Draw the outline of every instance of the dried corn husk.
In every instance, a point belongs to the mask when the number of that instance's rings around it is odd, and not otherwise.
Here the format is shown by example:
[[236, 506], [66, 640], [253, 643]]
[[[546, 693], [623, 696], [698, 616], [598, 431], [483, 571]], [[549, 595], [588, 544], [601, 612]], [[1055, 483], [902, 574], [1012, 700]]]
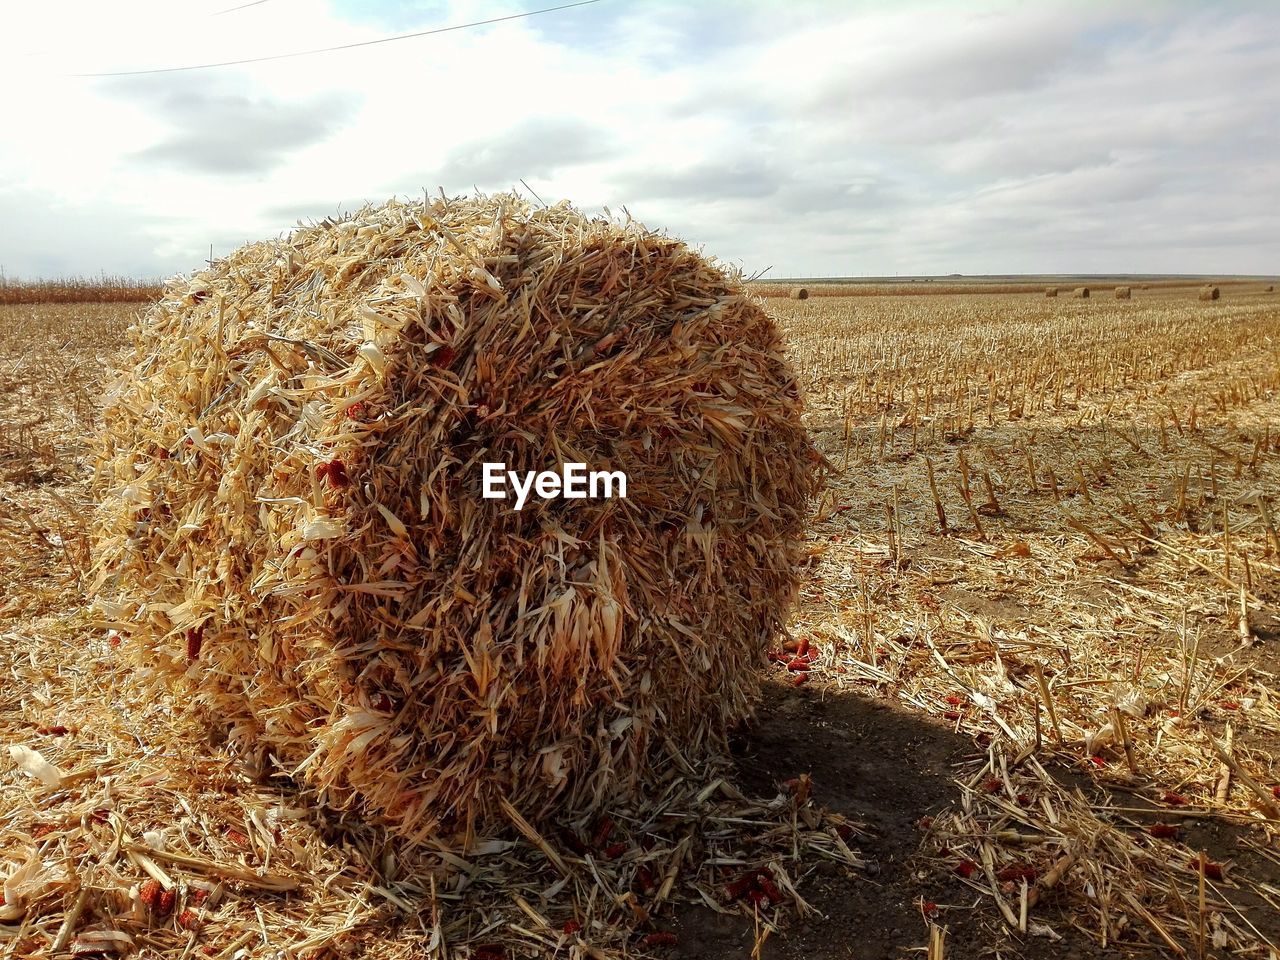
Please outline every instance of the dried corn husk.
[[[299, 777], [330, 807], [378, 820], [409, 840], [460, 850], [479, 834], [510, 830], [508, 805], [535, 826], [554, 811], [581, 813], [643, 798], [671, 742], [691, 758], [722, 746], [727, 728], [748, 715], [768, 640], [781, 628], [795, 589], [797, 546], [819, 463], [801, 423], [799, 394], [773, 323], [736, 279], [678, 241], [626, 225], [500, 196], [365, 208], [349, 221], [305, 227], [286, 239], [249, 245], [169, 289], [138, 327], [133, 357], [109, 400], [97, 476], [96, 569], [100, 604], [146, 684], [229, 729], [234, 745]], [[481, 498], [482, 463], [492, 460], [524, 472], [575, 462], [628, 474], [627, 499], [509, 502]]]

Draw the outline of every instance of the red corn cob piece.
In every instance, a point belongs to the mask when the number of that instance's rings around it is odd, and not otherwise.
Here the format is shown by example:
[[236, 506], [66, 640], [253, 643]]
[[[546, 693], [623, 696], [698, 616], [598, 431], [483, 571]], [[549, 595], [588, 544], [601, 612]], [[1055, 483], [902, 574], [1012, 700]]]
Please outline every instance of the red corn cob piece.
[[760, 888], [771, 903], [776, 904], [780, 904], [784, 901], [780, 890], [772, 879], [759, 878], [759, 885]]
[[641, 865], [636, 872], [636, 878], [643, 892], [648, 893], [652, 892], [656, 887], [652, 874], [646, 866]]
[[154, 909], [159, 900], [160, 896], [163, 892], [163, 888], [158, 881], [152, 878], [145, 881], [141, 884], [139, 891], [139, 898], [142, 903], [150, 909]]
[[161, 916], [167, 916], [173, 909], [176, 903], [176, 892], [172, 890], [166, 890], [161, 892], [156, 902], [155, 907], [156, 913]]
[[593, 845], [598, 848], [604, 845], [607, 841], [614, 829], [614, 823], [611, 819], [605, 818], [599, 822], [593, 836]]
[[742, 899], [753, 886], [757, 877], [753, 873], [748, 873], [743, 875], [726, 886], [726, 894], [732, 900]]
[[[1206, 878], [1212, 880], [1220, 882], [1223, 880], [1223, 870], [1222, 865], [1206, 860], [1203, 864], [1203, 871]], [[1191, 860], [1189, 864], [1190, 869], [1197, 872], [1201, 870], [1201, 861], [1197, 858]]]
[[317, 467], [317, 476], [321, 479], [326, 480], [331, 488], [342, 488], [348, 486], [350, 482], [345, 465], [341, 459], [336, 458], [326, 464], [322, 464]]

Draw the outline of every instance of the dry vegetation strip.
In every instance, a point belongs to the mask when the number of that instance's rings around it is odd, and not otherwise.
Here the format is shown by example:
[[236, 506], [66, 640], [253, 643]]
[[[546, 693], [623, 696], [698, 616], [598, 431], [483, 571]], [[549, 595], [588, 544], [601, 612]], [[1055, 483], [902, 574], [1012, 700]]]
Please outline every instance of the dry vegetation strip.
[[[1276, 856], [1280, 732], [1276, 571], [1280, 568], [1280, 309], [1262, 295], [1209, 302], [1134, 292], [1134, 301], [1046, 299], [1040, 286], [1029, 296], [818, 299], [774, 302], [806, 380], [810, 424], [835, 471], [810, 537], [812, 571], [792, 633], [808, 651], [779, 651], [778, 682], [889, 701], [974, 738], [976, 759], [957, 772], [955, 803], [920, 828], [919, 885], [883, 890], [883, 896], [920, 899], [922, 926], [903, 935], [919, 946], [981, 899], [994, 943], [1070, 935], [1172, 955], [1266, 955], [1280, 936], [1280, 863]], [[133, 946], [168, 952], [348, 948], [387, 958], [428, 944], [426, 934], [382, 935], [406, 907], [416, 909], [431, 892], [409, 882], [373, 885], [368, 863], [396, 857], [392, 847], [336, 845], [279, 788], [248, 783], [230, 762], [200, 767], [193, 758], [207, 750], [196, 731], [163, 732], [164, 705], [115, 701], [110, 640], [87, 621], [79, 580], [84, 560], [85, 433], [94, 428], [100, 372], [129, 318], [130, 307], [0, 307], [0, 670], [0, 741], [35, 748], [66, 777], [55, 789], [21, 773], [0, 753], [0, 862], [29, 864], [51, 888], [36, 920], [8, 926], [0, 904], [0, 950], [22, 955], [66, 945], [74, 930], [107, 931], [91, 905], [118, 903], [117, 925]], [[532, 931], [549, 952], [577, 941], [547, 920], [531, 886], [524, 911], [490, 913], [495, 938], [513, 924]], [[183, 899], [166, 918], [142, 902], [145, 878], [178, 881]], [[182, 842], [160, 854], [146, 846], [146, 830], [176, 823]], [[493, 878], [481, 857], [463, 875], [480, 891]], [[830, 836], [832, 856], [860, 840], [847, 828]], [[713, 900], [725, 894], [711, 873], [691, 881]], [[816, 782], [816, 800], [841, 788]]]
[[7, 278], [0, 275], [0, 305], [31, 304], [72, 304], [140, 303], [158, 299], [162, 289], [161, 284], [122, 277], [76, 278], [62, 278], [54, 280], [24, 281]]
[[[803, 288], [809, 297], [849, 297], [1022, 294], [1047, 292], [1043, 281], [1035, 282], [935, 279], [896, 282], [878, 281], [848, 281], [805, 284]], [[1203, 282], [1184, 279], [1135, 281], [1130, 285], [1145, 298], [1194, 295], [1203, 287]], [[789, 298], [798, 287], [792, 281], [758, 282], [750, 284], [751, 291], [766, 299]], [[1274, 285], [1264, 281], [1240, 280], [1221, 283], [1217, 286], [1232, 294], [1272, 293]], [[1114, 288], [1115, 282], [1098, 281], [1098, 288]], [[1050, 287], [1054, 292], [1047, 295], [1057, 296], [1056, 288]], [[1073, 289], [1064, 282], [1064, 289]]]

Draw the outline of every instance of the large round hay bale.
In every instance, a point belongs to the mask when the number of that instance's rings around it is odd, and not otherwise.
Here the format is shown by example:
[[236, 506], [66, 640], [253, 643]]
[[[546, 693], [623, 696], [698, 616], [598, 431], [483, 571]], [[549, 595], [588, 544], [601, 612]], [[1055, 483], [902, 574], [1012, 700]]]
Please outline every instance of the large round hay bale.
[[1265, 288], [1265, 292], [1270, 293], [1275, 291], [1274, 285], [1269, 285]]
[[[236, 747], [292, 773], [329, 806], [379, 821], [410, 842], [454, 843], [509, 822], [639, 800], [674, 749], [690, 761], [724, 745], [727, 730], [750, 712], [767, 646], [789, 615], [803, 526], [821, 464], [800, 421], [801, 399], [774, 324], [739, 281], [679, 242], [635, 225], [588, 219], [566, 204], [544, 209], [504, 196], [366, 208], [347, 221], [306, 226], [284, 239], [247, 245], [187, 281], [174, 282], [138, 327], [131, 366], [109, 398], [99, 471], [95, 537], [98, 599], [145, 683], [227, 729]], [[626, 474], [625, 497], [545, 500], [536, 486], [525, 503], [483, 497], [486, 462], [524, 471], [560, 471], [567, 462]]]
[[1220, 291], [1218, 287], [1213, 285], [1207, 285], [1200, 289], [1199, 299], [1203, 301], [1217, 301], [1220, 297]]
[[1117, 286], [1114, 291], [1114, 298], [1118, 300], [1126, 300], [1131, 299], [1131, 288], [1128, 286]]
[[1059, 291], [1057, 287], [1046, 287], [1044, 292], [1046, 298], [1054, 298], [1058, 296]]
[[810, 293], [806, 287], [793, 287], [789, 293], [790, 299], [797, 300], [806, 300], [810, 297]]
[[1078, 287], [1073, 290], [1073, 296], [1076, 298], [1090, 298], [1090, 291], [1088, 287]]

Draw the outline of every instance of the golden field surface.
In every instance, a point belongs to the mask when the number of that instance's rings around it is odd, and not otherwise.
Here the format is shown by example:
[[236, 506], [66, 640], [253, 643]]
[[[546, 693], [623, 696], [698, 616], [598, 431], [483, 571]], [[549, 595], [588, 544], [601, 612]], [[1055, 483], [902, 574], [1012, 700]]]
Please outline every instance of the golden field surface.
[[[1197, 301], [1194, 286], [1134, 286], [1132, 300], [1114, 301], [1108, 286], [1086, 301], [1036, 292], [820, 293], [807, 300], [769, 299], [805, 388], [808, 424], [831, 469], [811, 523], [806, 580], [785, 648], [775, 652], [760, 717], [738, 746], [739, 786], [749, 794], [798, 793], [797, 818], [825, 806], [861, 826], [839, 834], [860, 866], [798, 864], [796, 910], [763, 916], [725, 900], [719, 863], [693, 860], [651, 899], [619, 895], [648, 932], [619, 949], [602, 931], [549, 924], [555, 893], [484, 917], [495, 943], [512, 925], [548, 956], [593, 957], [673, 951], [686, 956], [845, 957], [854, 938], [876, 956], [1196, 956], [1280, 957], [1280, 394], [1280, 297], [1259, 284], [1227, 284], [1219, 301]], [[128, 702], [110, 642], [88, 609], [90, 448], [107, 375], [138, 304], [0, 305], [0, 894], [0, 958], [79, 954], [237, 957], [446, 956], [457, 937], [413, 883], [380, 885], [397, 852], [336, 841], [288, 803], [287, 792], [255, 784], [197, 730], [168, 722], [167, 704]], [[169, 913], [138, 899], [148, 877], [181, 896]], [[468, 864], [465, 877], [483, 889], [485, 871]]]

